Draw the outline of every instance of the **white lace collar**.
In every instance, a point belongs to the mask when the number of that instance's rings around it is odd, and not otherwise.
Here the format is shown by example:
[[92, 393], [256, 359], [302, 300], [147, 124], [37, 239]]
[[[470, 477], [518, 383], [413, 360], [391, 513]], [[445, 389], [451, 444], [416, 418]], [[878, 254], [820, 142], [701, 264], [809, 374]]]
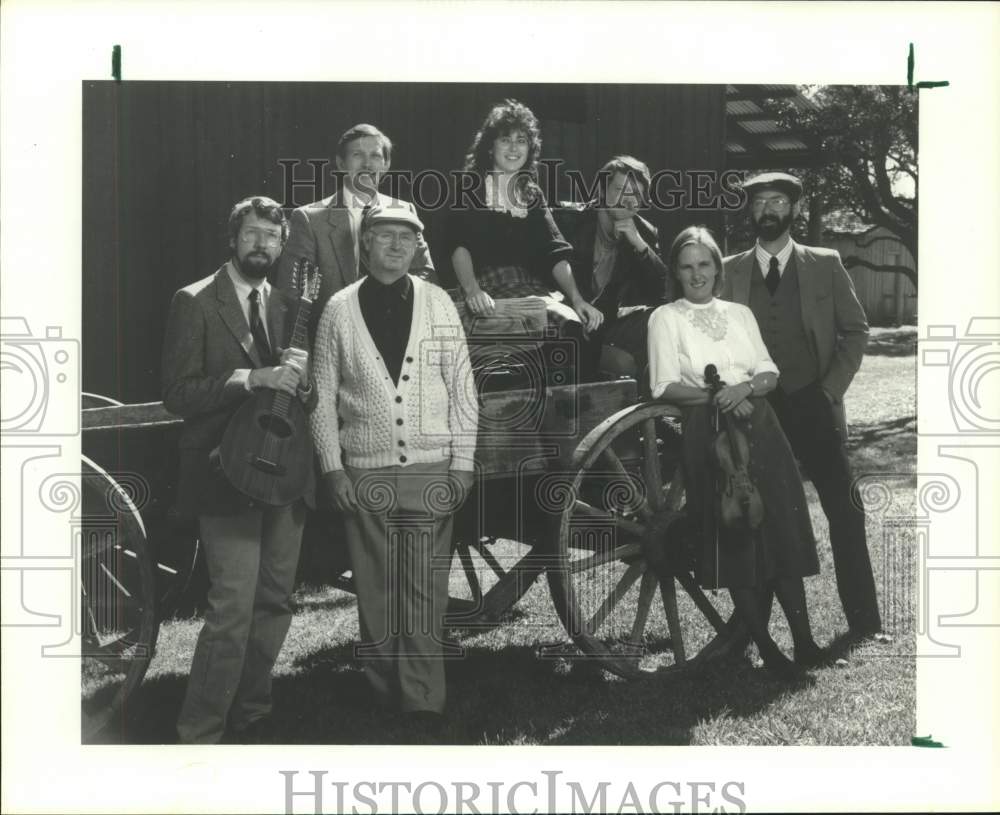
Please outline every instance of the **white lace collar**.
[[728, 328], [728, 310], [715, 305], [719, 302], [715, 297], [707, 303], [701, 304], [693, 303], [683, 298], [677, 302], [682, 304], [681, 312], [690, 324], [700, 332], [714, 341], [719, 341], [725, 338]]
[[526, 207], [521, 206], [509, 197], [506, 185], [497, 183], [497, 176], [487, 173], [485, 181], [485, 192], [487, 208], [497, 211], [508, 212], [514, 217], [523, 218], [529, 213]]

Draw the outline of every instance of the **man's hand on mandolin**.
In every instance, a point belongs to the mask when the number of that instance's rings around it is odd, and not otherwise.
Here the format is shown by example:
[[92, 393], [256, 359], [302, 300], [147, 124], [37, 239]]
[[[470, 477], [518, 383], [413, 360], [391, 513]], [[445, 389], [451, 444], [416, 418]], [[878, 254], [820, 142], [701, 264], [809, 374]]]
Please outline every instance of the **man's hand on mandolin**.
[[300, 372], [291, 366], [282, 364], [277, 366], [253, 369], [249, 374], [248, 383], [251, 389], [266, 388], [285, 392], [294, 396], [300, 380]]
[[304, 389], [308, 387], [309, 383], [308, 352], [302, 349], [294, 348], [288, 348], [281, 351], [279, 364], [293, 368], [298, 374], [298, 387]]

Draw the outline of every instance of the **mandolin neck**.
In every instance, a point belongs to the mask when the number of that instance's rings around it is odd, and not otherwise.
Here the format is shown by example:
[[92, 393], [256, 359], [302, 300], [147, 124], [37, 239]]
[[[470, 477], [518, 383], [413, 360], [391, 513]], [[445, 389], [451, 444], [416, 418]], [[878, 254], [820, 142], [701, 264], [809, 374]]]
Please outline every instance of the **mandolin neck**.
[[[290, 347], [308, 351], [308, 326], [311, 313], [312, 301], [304, 296], [299, 298], [299, 305], [290, 340]], [[292, 397], [289, 393], [279, 391], [274, 394], [270, 413], [287, 419]]]

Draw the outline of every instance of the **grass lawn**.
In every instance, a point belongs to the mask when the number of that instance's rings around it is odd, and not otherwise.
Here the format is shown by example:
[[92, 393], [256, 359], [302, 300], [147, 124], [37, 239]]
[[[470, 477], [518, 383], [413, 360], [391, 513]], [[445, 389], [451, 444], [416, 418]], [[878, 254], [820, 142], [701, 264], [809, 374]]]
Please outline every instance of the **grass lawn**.
[[[816, 669], [807, 681], [789, 685], [772, 680], [749, 659], [732, 660], [699, 677], [652, 672], [629, 682], [575, 659], [538, 657], [538, 645], [567, 640], [554, 611], [545, 580], [539, 580], [497, 628], [450, 632], [464, 654], [447, 662], [449, 705], [444, 736], [434, 743], [523, 745], [630, 744], [640, 745], [909, 744], [915, 728], [914, 583], [912, 532], [885, 522], [894, 516], [913, 514], [916, 460], [915, 372], [916, 330], [912, 328], [873, 330], [869, 351], [847, 397], [852, 436], [849, 448], [856, 476], [865, 478], [869, 542], [885, 627], [894, 636], [892, 643], [871, 643], [850, 652], [847, 666]], [[363, 677], [351, 658], [358, 632], [354, 596], [333, 588], [303, 586], [295, 593], [296, 615], [276, 669], [274, 693], [278, 743], [411, 743], [428, 740], [373, 704]], [[164, 621], [155, 657], [130, 707], [129, 721], [100, 740], [154, 743], [174, 741], [173, 732], [201, 619], [197, 617]], [[835, 585], [825, 519], [811, 486], [807, 484], [822, 573], [805, 581], [814, 636], [823, 645], [847, 631]], [[658, 600], [645, 639], [657, 661], [656, 643], [667, 636]], [[771, 627], [780, 646], [790, 654], [791, 640], [782, 614], [774, 612]], [[495, 550], [498, 557], [514, 556], [517, 543], [500, 541]], [[727, 614], [728, 597], [722, 591], [712, 601]]]

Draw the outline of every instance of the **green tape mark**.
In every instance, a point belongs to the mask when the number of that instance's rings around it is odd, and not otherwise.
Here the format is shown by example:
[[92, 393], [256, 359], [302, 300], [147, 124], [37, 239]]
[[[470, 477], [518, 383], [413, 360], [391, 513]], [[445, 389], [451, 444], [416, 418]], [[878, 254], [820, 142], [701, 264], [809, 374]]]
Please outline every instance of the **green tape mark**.
[[121, 82], [121, 46], [117, 44], [113, 45], [112, 54], [112, 77], [117, 82]]
[[915, 63], [914, 46], [910, 42], [907, 63], [907, 87], [912, 90], [913, 88], [922, 89], [927, 89], [939, 87], [947, 87], [951, 84], [947, 81], [921, 81], [914, 84], [913, 78]]
[[944, 744], [933, 740], [931, 735], [927, 736], [928, 737], [916, 736], [911, 738], [911, 746], [929, 748], [944, 748]]

